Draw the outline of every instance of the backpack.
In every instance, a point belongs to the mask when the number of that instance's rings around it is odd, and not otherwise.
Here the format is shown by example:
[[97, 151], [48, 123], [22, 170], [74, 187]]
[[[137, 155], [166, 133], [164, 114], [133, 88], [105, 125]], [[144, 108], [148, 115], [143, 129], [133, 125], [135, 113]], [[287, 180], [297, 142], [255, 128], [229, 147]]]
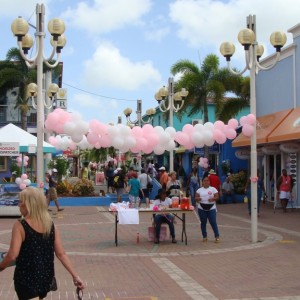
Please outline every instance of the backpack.
[[119, 175], [115, 175], [113, 181], [113, 185], [116, 189], [117, 188], [120, 186], [120, 176]]

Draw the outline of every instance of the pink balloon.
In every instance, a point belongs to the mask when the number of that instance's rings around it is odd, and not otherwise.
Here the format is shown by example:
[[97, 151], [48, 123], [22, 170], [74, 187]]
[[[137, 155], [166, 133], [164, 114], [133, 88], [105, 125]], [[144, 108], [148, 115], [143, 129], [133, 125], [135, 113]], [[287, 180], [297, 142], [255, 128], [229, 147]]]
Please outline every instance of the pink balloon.
[[21, 177], [22, 180], [28, 179], [28, 178], [27, 174], [22, 174]]
[[22, 162], [22, 158], [21, 157], [17, 157], [16, 160], [18, 162]]
[[26, 155], [24, 158], [24, 161], [28, 161], [29, 159], [28, 155], [27, 157]]
[[87, 139], [88, 143], [93, 144], [91, 145], [95, 145], [99, 140], [99, 138], [98, 134], [97, 134], [93, 132], [89, 132], [87, 135]]
[[152, 125], [150, 124], [145, 124], [142, 128], [143, 133], [144, 135], [147, 134], [152, 134], [154, 131], [154, 129]]
[[137, 138], [137, 137], [141, 137], [143, 136], [143, 132], [141, 127], [137, 126], [135, 126], [132, 128], [132, 132], [133, 136]]
[[183, 130], [182, 128], [183, 133], [185, 133], [189, 135], [194, 131], [194, 129], [193, 125], [189, 124], [186, 124], [183, 126]]
[[216, 129], [220, 129], [221, 131], [224, 127], [224, 122], [219, 120], [214, 123], [214, 128]]
[[228, 125], [225, 130], [225, 134], [227, 138], [232, 140], [233, 139], [237, 136], [237, 134], [235, 130], [231, 127]]
[[226, 141], [226, 137], [224, 133], [220, 130], [219, 129], [215, 129], [214, 132], [213, 137], [214, 135], [214, 138], [218, 144], [224, 144]]
[[243, 124], [242, 132], [245, 136], [250, 137], [252, 136], [254, 129], [253, 125], [245, 124], [244, 126]]
[[235, 119], [230, 119], [228, 122], [228, 126], [232, 127], [230, 128], [236, 129], [238, 126], [238, 121]]
[[243, 127], [244, 124], [247, 124], [247, 120], [248, 121], [246, 116], [242, 116], [240, 119], [240, 123]]
[[106, 148], [111, 146], [111, 140], [110, 136], [106, 134], [106, 135], [101, 136], [100, 140], [100, 144], [101, 144], [103, 148]]
[[57, 142], [57, 141], [56, 137], [52, 136], [50, 136], [49, 139], [49, 143], [54, 146], [56, 146]]
[[256, 118], [254, 114], [248, 114], [247, 117], [247, 123], [250, 125], [254, 125], [256, 121]]
[[21, 183], [19, 186], [20, 189], [23, 190], [26, 188], [26, 184], [25, 183]]

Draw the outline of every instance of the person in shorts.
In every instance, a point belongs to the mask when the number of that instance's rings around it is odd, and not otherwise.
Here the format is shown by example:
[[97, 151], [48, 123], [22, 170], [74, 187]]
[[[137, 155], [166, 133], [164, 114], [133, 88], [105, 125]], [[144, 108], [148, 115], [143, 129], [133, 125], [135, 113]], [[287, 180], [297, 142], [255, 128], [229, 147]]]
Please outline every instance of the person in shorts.
[[48, 204], [49, 207], [50, 201], [54, 201], [57, 209], [57, 212], [65, 210], [63, 209], [65, 208], [60, 208], [58, 200], [57, 191], [56, 186], [57, 188], [57, 169], [54, 168], [52, 171], [52, 173], [49, 177], [49, 189]]

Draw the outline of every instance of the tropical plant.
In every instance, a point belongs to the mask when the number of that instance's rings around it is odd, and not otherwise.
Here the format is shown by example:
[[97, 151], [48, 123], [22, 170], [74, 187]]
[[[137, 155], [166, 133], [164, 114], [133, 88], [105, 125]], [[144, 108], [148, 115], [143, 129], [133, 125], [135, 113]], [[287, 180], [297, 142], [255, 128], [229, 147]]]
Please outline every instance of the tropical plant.
[[[245, 80], [240, 76], [232, 74], [227, 68], [219, 68], [219, 58], [213, 54], [208, 54], [199, 68], [196, 64], [189, 60], [180, 60], [171, 67], [171, 73], [175, 76], [182, 75], [176, 83], [176, 90], [183, 88], [185, 88], [190, 92], [183, 106], [182, 112], [188, 112], [188, 116], [191, 116], [203, 111], [204, 123], [209, 121], [208, 116], [208, 108], [207, 103], [210, 102], [215, 104], [215, 114], [221, 120], [226, 121], [235, 115], [240, 110], [248, 104], [247, 91], [247, 80]], [[234, 104], [230, 111], [226, 110], [227, 115], [225, 115], [224, 109], [226, 102]], [[229, 92], [234, 93], [238, 97], [224, 97]], [[237, 105], [235, 100], [240, 100]]]
[[86, 179], [80, 179], [73, 185], [72, 193], [76, 196], [88, 196], [93, 194], [94, 190], [94, 186], [93, 181]]
[[232, 183], [234, 186], [234, 190], [236, 194], [244, 194], [245, 187], [247, 182], [247, 175], [246, 171], [242, 170], [237, 173], [233, 174], [230, 175], [230, 179]]
[[[25, 61], [22, 57], [18, 48], [10, 48], [7, 53], [5, 61], [0, 62], [0, 99], [6, 94], [7, 90], [17, 87], [19, 88], [19, 94], [14, 108], [20, 110], [21, 114], [21, 128], [27, 131], [27, 114], [31, 107], [29, 99], [27, 92], [27, 85], [32, 82], [37, 82], [37, 72], [35, 68], [29, 68]], [[53, 72], [55, 78], [58, 78], [60, 70], [58, 65]], [[43, 66], [43, 71], [46, 72], [52, 70], [45, 63]]]

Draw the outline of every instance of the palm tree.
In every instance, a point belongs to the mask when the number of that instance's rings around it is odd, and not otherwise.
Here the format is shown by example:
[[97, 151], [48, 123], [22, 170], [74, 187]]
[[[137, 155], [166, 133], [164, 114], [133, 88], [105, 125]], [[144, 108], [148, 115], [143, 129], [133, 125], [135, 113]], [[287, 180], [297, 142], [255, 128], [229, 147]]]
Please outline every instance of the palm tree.
[[[29, 68], [25, 61], [22, 57], [18, 48], [12, 48], [8, 50], [6, 56], [6, 60], [0, 63], [0, 99], [5, 94], [7, 90], [17, 87], [19, 87], [19, 97], [18, 97], [15, 105], [15, 109], [19, 109], [21, 113], [21, 128], [27, 131], [27, 114], [31, 107], [30, 100], [27, 94], [27, 85], [32, 82], [37, 82], [37, 72], [35, 68]], [[49, 68], [46, 64], [43, 64], [43, 73], [52, 70], [55, 78], [56, 78], [60, 75], [61, 69], [59, 65], [53, 69]], [[49, 64], [54, 64], [51, 60]]]
[[[204, 60], [200, 68], [194, 63], [188, 60], [180, 60], [171, 67], [171, 73], [174, 75], [182, 75], [176, 83], [176, 89], [180, 89], [184, 87], [190, 92], [184, 104], [181, 114], [188, 111], [188, 116], [191, 116], [203, 111], [204, 123], [209, 121], [208, 118], [208, 109], [207, 102], [209, 101], [214, 103], [216, 107], [215, 113], [216, 117], [223, 118], [223, 121], [227, 121], [250, 102], [249, 101], [246, 96], [245, 83], [241, 76], [234, 75], [226, 68], [219, 68], [219, 58], [213, 54], [209, 54]], [[225, 98], [226, 92], [231, 92], [237, 95], [237, 98]]]

